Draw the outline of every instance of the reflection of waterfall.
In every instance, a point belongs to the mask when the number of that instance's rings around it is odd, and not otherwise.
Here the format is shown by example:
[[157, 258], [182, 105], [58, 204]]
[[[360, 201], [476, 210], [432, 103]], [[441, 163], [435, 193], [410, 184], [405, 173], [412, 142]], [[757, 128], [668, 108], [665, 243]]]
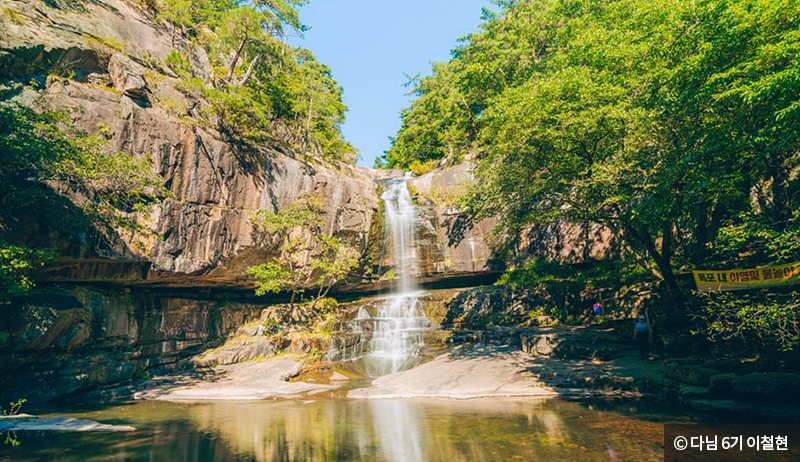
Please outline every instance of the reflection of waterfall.
[[420, 409], [402, 401], [374, 400], [370, 402], [374, 432], [377, 438], [379, 449], [386, 461], [397, 462], [430, 460], [425, 454], [431, 446], [430, 429], [419, 428], [428, 422], [419, 415]]
[[432, 329], [432, 325], [419, 308], [419, 293], [415, 292], [416, 255], [414, 246], [415, 210], [408, 186], [411, 176], [407, 176], [386, 181], [386, 190], [382, 196], [385, 207], [385, 222], [388, 239], [391, 243], [395, 268], [395, 292], [376, 306], [373, 315], [365, 308], [360, 309], [351, 326], [352, 332], [360, 337], [358, 342], [337, 352], [345, 360], [361, 360], [367, 374], [374, 377], [393, 373], [415, 365], [424, 342], [424, 334]]
[[[119, 433], [111, 437], [101, 432], [27, 432], [20, 436], [22, 445], [11, 450], [12, 460], [23, 462], [51, 460], [56, 451], [64, 462], [81, 462], [101, 460], [137, 460], [199, 462], [228, 461], [289, 462], [372, 461], [395, 462], [461, 462], [511, 460], [536, 461], [608, 461], [615, 456], [621, 461], [663, 462], [663, 422], [675, 421], [676, 414], [664, 416], [649, 408], [647, 421], [628, 416], [626, 412], [601, 412], [580, 404], [554, 399], [483, 399], [472, 400], [352, 400], [334, 399], [245, 402], [173, 403], [152, 401], [69, 414], [64, 416], [87, 418], [101, 422], [122, 420], [139, 428], [139, 432]], [[7, 454], [0, 448], [0, 461]]]
[[[225, 457], [223, 460], [290, 461], [377, 460], [388, 462], [410, 462], [414, 461], [451, 462], [486, 461], [502, 459], [517, 460], [607, 460], [608, 432], [621, 423], [632, 422], [627, 417], [590, 412], [577, 404], [554, 400], [514, 399], [444, 400], [323, 400], [317, 401], [270, 401], [246, 403], [221, 402], [198, 404], [147, 403], [137, 406], [162, 418], [176, 419], [182, 426], [190, 421], [193, 429], [168, 427], [172, 432], [157, 432], [154, 442], [164, 446], [152, 460], [170, 460], [203, 461], [220, 460], [218, 454], [226, 454], [227, 447], [215, 447], [217, 454], [203, 452], [202, 435], [213, 443], [224, 441], [239, 457]], [[624, 458], [622, 443], [614, 442], [621, 460], [659, 460], [639, 453], [639, 457]], [[630, 449], [641, 451], [642, 443], [633, 432]], [[651, 422], [652, 435], [659, 439], [663, 426]], [[118, 410], [105, 417], [118, 416]], [[134, 440], [138, 450], [142, 442]], [[195, 456], [183, 456], [188, 451]]]

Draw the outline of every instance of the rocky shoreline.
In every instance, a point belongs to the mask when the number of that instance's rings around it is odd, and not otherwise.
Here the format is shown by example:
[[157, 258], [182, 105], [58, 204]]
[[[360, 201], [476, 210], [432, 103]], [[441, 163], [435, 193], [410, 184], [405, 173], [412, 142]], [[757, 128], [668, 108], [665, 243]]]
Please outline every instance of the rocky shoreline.
[[[586, 326], [557, 325], [548, 327], [520, 324], [520, 313], [528, 311], [526, 305], [504, 298], [502, 303], [479, 301], [469, 289], [430, 292], [422, 298], [427, 316], [442, 326], [435, 336], [443, 345], [431, 345], [426, 361], [414, 368], [370, 381], [358, 376], [346, 364], [324, 361], [334, 335], [341, 342], [353, 341], [344, 329], [358, 307], [375, 302], [370, 299], [357, 301], [299, 323], [289, 319], [289, 328], [272, 320], [280, 314], [280, 305], [214, 302], [141, 296], [125, 292], [101, 293], [81, 288], [70, 300], [62, 298], [29, 306], [19, 313], [31, 322], [32, 335], [12, 338], [21, 349], [4, 360], [19, 367], [28, 356], [30, 370], [18, 369], [18, 383], [6, 374], [4, 391], [18, 395], [25, 387], [26, 397], [40, 404], [67, 394], [72, 402], [117, 400], [130, 398], [185, 401], [286, 399], [323, 395], [363, 399], [400, 398], [436, 398], [463, 399], [510, 396], [655, 399], [697, 411], [760, 416], [792, 421], [800, 421], [800, 405], [795, 398], [800, 390], [800, 374], [762, 370], [757, 363], [696, 357], [659, 357], [643, 360], [630, 338], [630, 321], [621, 320]], [[33, 361], [45, 351], [50, 351], [48, 364]], [[36, 325], [46, 326], [45, 335], [34, 335]], [[61, 310], [50, 306], [60, 302]]]
[[[158, 378], [147, 382], [135, 398], [175, 401], [285, 399], [327, 396], [357, 399], [410, 399], [419, 398], [468, 399], [507, 397], [638, 399], [662, 401], [693, 410], [718, 414], [731, 413], [792, 421], [800, 421], [800, 408], [785, 398], [800, 389], [800, 376], [786, 373], [749, 373], [737, 374], [694, 363], [690, 359], [676, 360], [642, 359], [634, 344], [620, 335], [620, 322], [584, 327], [565, 326], [517, 329], [493, 329], [482, 332], [482, 342], [457, 342], [444, 353], [411, 369], [374, 379], [366, 385], [353, 386], [354, 382], [340, 372], [347, 369], [341, 363], [317, 364], [310, 368], [293, 359], [283, 357], [269, 358], [210, 368], [204, 376]], [[302, 376], [309, 368], [315, 371], [313, 378]]]

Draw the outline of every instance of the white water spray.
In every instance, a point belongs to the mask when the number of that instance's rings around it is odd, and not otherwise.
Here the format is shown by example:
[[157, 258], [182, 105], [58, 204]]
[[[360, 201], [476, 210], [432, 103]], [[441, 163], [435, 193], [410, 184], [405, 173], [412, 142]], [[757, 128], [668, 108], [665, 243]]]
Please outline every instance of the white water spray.
[[368, 342], [360, 342], [348, 351], [343, 352], [343, 359], [361, 359], [367, 374], [374, 377], [393, 373], [410, 367], [416, 364], [421, 349], [424, 345], [424, 334], [432, 329], [431, 323], [419, 309], [419, 292], [416, 292], [415, 274], [417, 261], [414, 246], [415, 210], [408, 186], [411, 177], [408, 175], [385, 182], [387, 189], [382, 196], [385, 206], [385, 221], [387, 236], [391, 244], [395, 266], [395, 288], [392, 294], [378, 305], [374, 316], [370, 316], [366, 309], [361, 308], [352, 323], [353, 333], [360, 335], [367, 335], [371, 332]]

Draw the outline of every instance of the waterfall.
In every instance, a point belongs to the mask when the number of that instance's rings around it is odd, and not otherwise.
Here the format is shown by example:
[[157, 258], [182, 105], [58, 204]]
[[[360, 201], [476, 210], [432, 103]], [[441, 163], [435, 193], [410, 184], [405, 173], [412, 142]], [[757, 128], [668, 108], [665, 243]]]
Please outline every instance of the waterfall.
[[360, 360], [367, 375], [374, 377], [393, 373], [411, 367], [417, 363], [420, 351], [424, 344], [424, 335], [434, 327], [419, 308], [419, 294], [416, 287], [415, 275], [417, 262], [414, 245], [415, 209], [408, 186], [411, 175], [386, 181], [386, 190], [380, 197], [384, 200], [386, 236], [390, 242], [395, 266], [392, 294], [378, 303], [372, 316], [364, 307], [360, 308], [356, 317], [351, 323], [351, 331], [359, 337], [359, 341], [349, 347], [337, 352], [343, 360]]
[[412, 292], [414, 288], [414, 276], [412, 272], [413, 266], [416, 262], [415, 249], [413, 244], [414, 234], [415, 210], [408, 186], [410, 175], [403, 177], [386, 181], [386, 190], [381, 197], [384, 201], [385, 207], [385, 224], [387, 231], [387, 237], [391, 241], [396, 271], [395, 277], [397, 282], [396, 291], [399, 294], [407, 294]]

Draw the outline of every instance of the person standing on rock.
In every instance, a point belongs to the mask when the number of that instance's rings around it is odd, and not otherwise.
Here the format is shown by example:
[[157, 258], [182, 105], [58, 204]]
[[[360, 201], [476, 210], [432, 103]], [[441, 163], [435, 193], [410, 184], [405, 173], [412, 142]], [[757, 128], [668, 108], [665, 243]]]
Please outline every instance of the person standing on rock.
[[649, 327], [645, 314], [640, 314], [634, 326], [634, 330], [633, 337], [637, 344], [641, 357], [647, 359], [649, 358]]

